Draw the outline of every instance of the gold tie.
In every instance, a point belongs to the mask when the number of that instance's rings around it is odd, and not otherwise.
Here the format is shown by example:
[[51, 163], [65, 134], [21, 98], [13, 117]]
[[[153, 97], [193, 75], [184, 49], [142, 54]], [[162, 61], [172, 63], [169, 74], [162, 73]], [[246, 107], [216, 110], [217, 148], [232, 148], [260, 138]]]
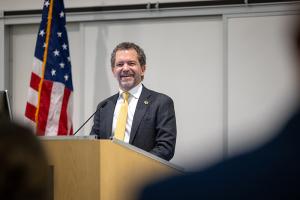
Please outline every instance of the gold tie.
[[124, 102], [122, 104], [120, 108], [119, 114], [117, 119], [117, 123], [115, 131], [115, 138], [123, 141], [124, 140], [126, 124], [127, 119], [128, 107], [128, 101], [129, 93], [127, 92], [123, 92], [122, 94]]

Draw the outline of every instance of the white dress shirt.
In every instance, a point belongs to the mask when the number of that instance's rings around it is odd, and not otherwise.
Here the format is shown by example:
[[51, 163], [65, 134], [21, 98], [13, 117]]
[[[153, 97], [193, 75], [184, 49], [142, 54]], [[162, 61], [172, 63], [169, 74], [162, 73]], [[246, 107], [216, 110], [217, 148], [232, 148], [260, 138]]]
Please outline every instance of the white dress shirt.
[[[131, 129], [134, 115], [138, 101], [139, 98], [141, 94], [142, 90], [143, 87], [141, 83], [139, 84], [130, 90], [128, 91], [129, 95], [128, 104], [128, 109], [127, 120], [126, 124], [125, 133], [124, 142], [129, 143]], [[113, 118], [112, 131], [114, 136], [114, 133], [116, 128], [117, 120], [121, 105], [124, 101], [122, 96], [123, 90], [119, 89], [119, 95], [114, 112]]]

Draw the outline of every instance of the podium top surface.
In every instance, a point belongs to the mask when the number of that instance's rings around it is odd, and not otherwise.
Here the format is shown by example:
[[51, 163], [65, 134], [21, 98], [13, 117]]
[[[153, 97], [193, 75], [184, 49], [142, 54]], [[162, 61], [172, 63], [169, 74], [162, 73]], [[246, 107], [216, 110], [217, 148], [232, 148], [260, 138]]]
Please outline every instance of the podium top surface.
[[[159, 162], [172, 168], [178, 171], [183, 173], [185, 169], [172, 163], [161, 158], [143, 150], [130, 144], [124, 142], [117, 139], [112, 139], [111, 141], [116, 144], [123, 146], [134, 151]], [[97, 137], [92, 135], [87, 135], [89, 136], [40, 136], [39, 138], [43, 141], [68, 141], [91, 140], [100, 141]]]
[[89, 135], [87, 136], [40, 136], [38, 137], [42, 140], [97, 140], [97, 136], [95, 135]]

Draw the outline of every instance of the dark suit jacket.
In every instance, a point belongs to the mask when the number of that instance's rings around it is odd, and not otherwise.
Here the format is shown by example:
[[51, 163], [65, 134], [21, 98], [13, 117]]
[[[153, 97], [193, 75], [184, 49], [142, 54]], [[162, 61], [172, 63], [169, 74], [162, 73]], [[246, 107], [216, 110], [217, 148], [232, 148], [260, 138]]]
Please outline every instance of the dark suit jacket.
[[224, 200], [228, 199], [233, 200], [237, 200], [244, 199], [248, 200], [261, 199], [267, 200], [272, 199], [300, 199], [300, 191], [299, 187], [300, 177], [300, 109], [299, 112], [291, 118], [287, 124], [275, 139], [262, 147], [254, 151], [228, 160], [212, 167], [206, 170], [171, 178], [147, 187], [142, 194], [141, 200], [160, 200], [170, 199], [174, 200], [183, 199], [196, 199], [209, 200], [213, 199]]
[[[176, 139], [176, 123], [174, 107], [172, 99], [165, 95], [148, 89], [143, 86], [142, 92], [137, 104], [134, 116], [131, 130], [129, 143], [137, 147], [149, 152], [166, 160], [170, 160], [174, 155]], [[96, 135], [101, 139], [109, 139], [112, 135], [112, 126], [114, 110], [119, 94], [116, 94], [101, 102], [97, 107], [97, 111], [94, 117], [94, 123], [90, 135]]]

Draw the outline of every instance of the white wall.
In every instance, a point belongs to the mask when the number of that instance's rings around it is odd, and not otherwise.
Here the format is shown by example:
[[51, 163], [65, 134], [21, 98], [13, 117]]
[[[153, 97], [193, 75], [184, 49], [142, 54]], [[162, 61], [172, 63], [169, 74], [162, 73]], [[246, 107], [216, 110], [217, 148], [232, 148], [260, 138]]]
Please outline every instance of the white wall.
[[[117, 92], [117, 84], [110, 71], [109, 57], [113, 47], [121, 41], [132, 41], [142, 45], [147, 55], [148, 66], [144, 83], [149, 88], [168, 94], [174, 99], [178, 128], [178, 138], [175, 156], [172, 162], [188, 169], [207, 166], [221, 159], [224, 154], [233, 155], [253, 148], [263, 143], [273, 136], [272, 131], [280, 126], [282, 121], [288, 114], [295, 99], [296, 90], [293, 67], [296, 63], [292, 58], [292, 53], [290, 43], [290, 23], [293, 17], [284, 12], [273, 12], [265, 14], [255, 13], [245, 15], [235, 14], [226, 16], [198, 17], [188, 17], [129, 20], [115, 20], [68, 23], [68, 28], [70, 48], [73, 67], [74, 95], [74, 128], [77, 129], [94, 111], [98, 102]], [[23, 120], [27, 92], [38, 25], [14, 25], [9, 27], [10, 33], [10, 66], [12, 73], [13, 112], [17, 119]], [[86, 134], [90, 131], [91, 122], [83, 130], [80, 134]]]
[[261, 145], [270, 139], [275, 136], [274, 131], [281, 127], [295, 103], [299, 88], [296, 87], [294, 66], [296, 65], [294, 58], [294, 47], [292, 43], [292, 31], [294, 15], [280, 15], [270, 16], [260, 15], [256, 16], [251, 15], [229, 18], [228, 23], [228, 111], [228, 124], [229, 128], [228, 133], [228, 139], [229, 154], [234, 155], [252, 149]]
[[[145, 4], [145, 9], [147, 3], [154, 3], [161, 2], [159, 3], [172, 2], [188, 2], [191, 0], [162, 0], [158, 1], [154, 0], [83, 0], [64, 0], [65, 6], [66, 8], [81, 7], [105, 6], [118, 5], [142, 4]], [[26, 3], [20, 3], [20, 0], [0, 0], [0, 10], [10, 11], [11, 10], [28, 10], [41, 9], [41, 5], [42, 5], [44, 1], [42, 0], [25, 0]], [[199, 1], [203, 1], [205, 0], [201, 0]]]

